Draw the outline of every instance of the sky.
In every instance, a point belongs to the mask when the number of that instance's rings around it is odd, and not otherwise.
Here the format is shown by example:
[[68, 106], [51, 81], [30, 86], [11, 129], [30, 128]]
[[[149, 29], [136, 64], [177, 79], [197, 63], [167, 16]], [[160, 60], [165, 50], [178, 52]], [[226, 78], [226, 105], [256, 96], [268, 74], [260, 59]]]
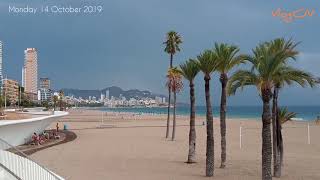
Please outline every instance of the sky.
[[[313, 74], [320, 77], [320, 35], [320, 2], [311, 0], [270, 1], [262, 0], [204, 0], [200, 1], [144, 0], [93, 0], [89, 1], [69, 0], [0, 0], [0, 39], [4, 45], [3, 69], [6, 76], [13, 79], [21, 80], [21, 69], [23, 65], [24, 57], [23, 50], [29, 47], [34, 47], [38, 49], [39, 77], [51, 77], [53, 89], [67, 88], [90, 89], [100, 89], [114, 85], [126, 89], [134, 89], [149, 90], [155, 93], [166, 94], [165, 81], [166, 72], [169, 65], [169, 56], [164, 51], [165, 33], [171, 30], [177, 31], [182, 37], [181, 51], [174, 56], [174, 64], [178, 65], [190, 58], [194, 58], [206, 49], [212, 48], [215, 42], [223, 42], [238, 45], [243, 53], [251, 53], [251, 49], [259, 43], [281, 37], [301, 42], [297, 49], [301, 52], [295, 66], [313, 73]], [[96, 5], [103, 6], [103, 11], [99, 13], [87, 14], [82, 13], [74, 14], [46, 14], [8, 13], [8, 6], [24, 7], [61, 6], [83, 7], [85, 5]], [[287, 105], [320, 105], [320, 89], [304, 89], [294, 86], [281, 90], [280, 99], [280, 104]], [[229, 99], [229, 105], [260, 105], [261, 101], [254, 87], [245, 89]], [[271, 14], [279, 8], [285, 11], [292, 11], [302, 8], [307, 8], [316, 12], [313, 16], [302, 19], [295, 19], [292, 23], [287, 23]], [[199, 74], [196, 80], [196, 90], [197, 104], [204, 104], [204, 90], [203, 75]], [[217, 73], [214, 73], [211, 85], [214, 105], [218, 105], [220, 97], [220, 86]], [[188, 82], [185, 82], [185, 88], [178, 96], [178, 102], [188, 102]]]

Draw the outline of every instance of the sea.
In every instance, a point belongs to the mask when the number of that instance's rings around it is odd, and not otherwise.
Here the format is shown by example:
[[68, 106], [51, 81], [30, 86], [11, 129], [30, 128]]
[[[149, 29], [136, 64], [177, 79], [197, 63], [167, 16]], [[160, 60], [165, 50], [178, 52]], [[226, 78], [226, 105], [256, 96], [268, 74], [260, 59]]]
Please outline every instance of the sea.
[[[255, 119], [261, 119], [262, 106], [228, 106], [227, 109], [227, 117], [232, 118]], [[120, 107], [114, 108], [100, 107], [94, 109], [109, 112], [127, 112], [139, 114], [167, 114], [167, 107]], [[297, 113], [297, 119], [307, 121], [311, 121], [316, 120], [319, 115], [320, 117], [320, 106], [286, 106], [290, 112], [294, 112]], [[190, 107], [186, 106], [177, 107], [176, 112], [177, 115], [189, 115], [190, 111]], [[206, 106], [196, 106], [196, 115], [205, 116], [206, 110]], [[214, 117], [219, 117], [219, 107], [213, 107], [213, 113]]]

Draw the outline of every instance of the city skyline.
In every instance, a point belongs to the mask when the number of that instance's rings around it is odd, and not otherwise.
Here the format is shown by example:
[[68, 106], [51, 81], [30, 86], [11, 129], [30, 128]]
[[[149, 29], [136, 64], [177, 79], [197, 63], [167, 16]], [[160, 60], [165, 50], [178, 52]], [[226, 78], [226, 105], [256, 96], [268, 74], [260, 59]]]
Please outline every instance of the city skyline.
[[[319, 18], [313, 17], [295, 21], [289, 24], [282, 21], [272, 16], [272, 12], [280, 7], [285, 10], [292, 10], [302, 7], [314, 8], [320, 5], [316, 2], [293, 2], [289, 4], [284, 2], [272, 2], [256, 1], [244, 6], [245, 3], [227, 1], [199, 3], [185, 2], [183, 11], [177, 12], [173, 9], [180, 6], [178, 2], [172, 2], [171, 8], [158, 3], [158, 8], [150, 11], [155, 4], [147, 1], [132, 2], [102, 1], [104, 5], [104, 13], [98, 16], [42, 16], [30, 15], [15, 17], [4, 12], [0, 18], [4, 23], [4, 27], [0, 30], [1, 38], [7, 46], [4, 61], [6, 74], [15, 79], [19, 79], [19, 70], [14, 66], [22, 64], [22, 50], [28, 47], [37, 47], [39, 57], [39, 77], [44, 76], [50, 77], [54, 82], [53, 89], [69, 88], [84, 89], [99, 89], [109, 86], [119, 86], [125, 89], [146, 89], [156, 93], [166, 94], [165, 81], [165, 76], [168, 65], [168, 55], [163, 52], [163, 42], [167, 31], [174, 30], [180, 33], [183, 39], [182, 50], [174, 58], [174, 64], [177, 65], [189, 58], [195, 58], [203, 49], [212, 48], [214, 42], [225, 42], [239, 45], [242, 53], [250, 53], [252, 48], [262, 41], [269, 40], [279, 37], [292, 38], [296, 41], [303, 41], [298, 47], [301, 53], [298, 59], [298, 66], [320, 77], [319, 66], [320, 50], [316, 43], [319, 37], [313, 36], [320, 28], [316, 22]], [[291, 105], [320, 105], [320, 89], [304, 89], [296, 87], [285, 90], [281, 102]], [[230, 98], [230, 105], [255, 105], [259, 104], [259, 98], [254, 88], [248, 88], [242, 93]], [[203, 96], [202, 73], [197, 78], [196, 95], [200, 97], [196, 104], [203, 104], [204, 100]], [[214, 74], [213, 83], [213, 99], [219, 99], [220, 87], [217, 74]], [[188, 91], [186, 87], [182, 93], [178, 94], [178, 101], [188, 102]], [[304, 93], [304, 98], [290, 98], [300, 93]], [[262, 21], [266, 23], [268, 27], [256, 26]], [[244, 36], [249, 29], [253, 30], [249, 37]], [[198, 11], [199, 13], [190, 15], [191, 11]], [[24, 32], [25, 27], [33, 30]], [[16, 29], [16, 33], [12, 33], [12, 28]], [[238, 31], [233, 31], [236, 26]], [[136, 2], [140, 6], [134, 6]], [[5, 1], [3, 5], [9, 4]]]

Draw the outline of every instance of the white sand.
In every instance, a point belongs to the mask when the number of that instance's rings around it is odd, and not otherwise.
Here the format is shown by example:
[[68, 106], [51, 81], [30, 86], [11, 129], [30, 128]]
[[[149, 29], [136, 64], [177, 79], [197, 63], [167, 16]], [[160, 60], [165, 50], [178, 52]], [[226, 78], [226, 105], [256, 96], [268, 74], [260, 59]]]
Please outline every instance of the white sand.
[[[129, 114], [117, 116], [108, 112], [108, 117], [103, 119], [105, 126], [110, 128], [99, 129], [95, 128], [101, 124], [101, 112], [94, 111], [74, 112], [61, 120], [60, 127], [64, 122], [77, 134], [78, 138], [71, 142], [46, 149], [34, 154], [31, 156], [50, 169], [68, 179], [79, 180], [183, 180], [196, 180], [205, 179], [205, 156], [206, 130], [205, 126], [197, 126], [197, 164], [190, 164], [183, 163], [187, 160], [189, 123], [188, 117], [179, 117], [177, 125], [186, 125], [177, 127], [177, 134], [175, 142], [164, 138], [166, 120], [166, 116], [153, 116], [147, 115], [135, 117]], [[226, 169], [220, 169], [220, 142], [219, 121], [215, 120], [214, 128], [215, 132], [215, 177], [208, 179], [231, 180], [254, 180], [261, 179], [261, 122], [250, 120], [227, 120], [227, 165]], [[288, 180], [298, 180], [302, 179], [320, 180], [320, 126], [311, 125], [311, 144], [307, 145], [307, 130], [306, 123], [288, 122], [283, 129], [285, 147], [285, 164], [281, 179]], [[243, 127], [243, 140], [242, 149], [239, 148], [239, 131], [240, 121]], [[203, 118], [197, 118], [197, 124], [202, 125]]]

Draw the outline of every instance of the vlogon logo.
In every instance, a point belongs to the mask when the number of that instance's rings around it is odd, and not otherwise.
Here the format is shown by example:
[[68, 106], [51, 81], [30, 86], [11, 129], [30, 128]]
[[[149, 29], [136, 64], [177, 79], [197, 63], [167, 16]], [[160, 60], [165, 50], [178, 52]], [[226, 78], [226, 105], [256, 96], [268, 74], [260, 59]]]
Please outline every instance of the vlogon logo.
[[281, 18], [281, 20], [287, 23], [290, 23], [297, 19], [303, 19], [305, 18], [314, 16], [316, 13], [317, 12], [313, 9], [308, 9], [302, 8], [292, 11], [287, 11], [283, 10], [280, 8], [276, 9], [278, 10], [272, 11], [272, 15], [273, 17], [277, 17]]

